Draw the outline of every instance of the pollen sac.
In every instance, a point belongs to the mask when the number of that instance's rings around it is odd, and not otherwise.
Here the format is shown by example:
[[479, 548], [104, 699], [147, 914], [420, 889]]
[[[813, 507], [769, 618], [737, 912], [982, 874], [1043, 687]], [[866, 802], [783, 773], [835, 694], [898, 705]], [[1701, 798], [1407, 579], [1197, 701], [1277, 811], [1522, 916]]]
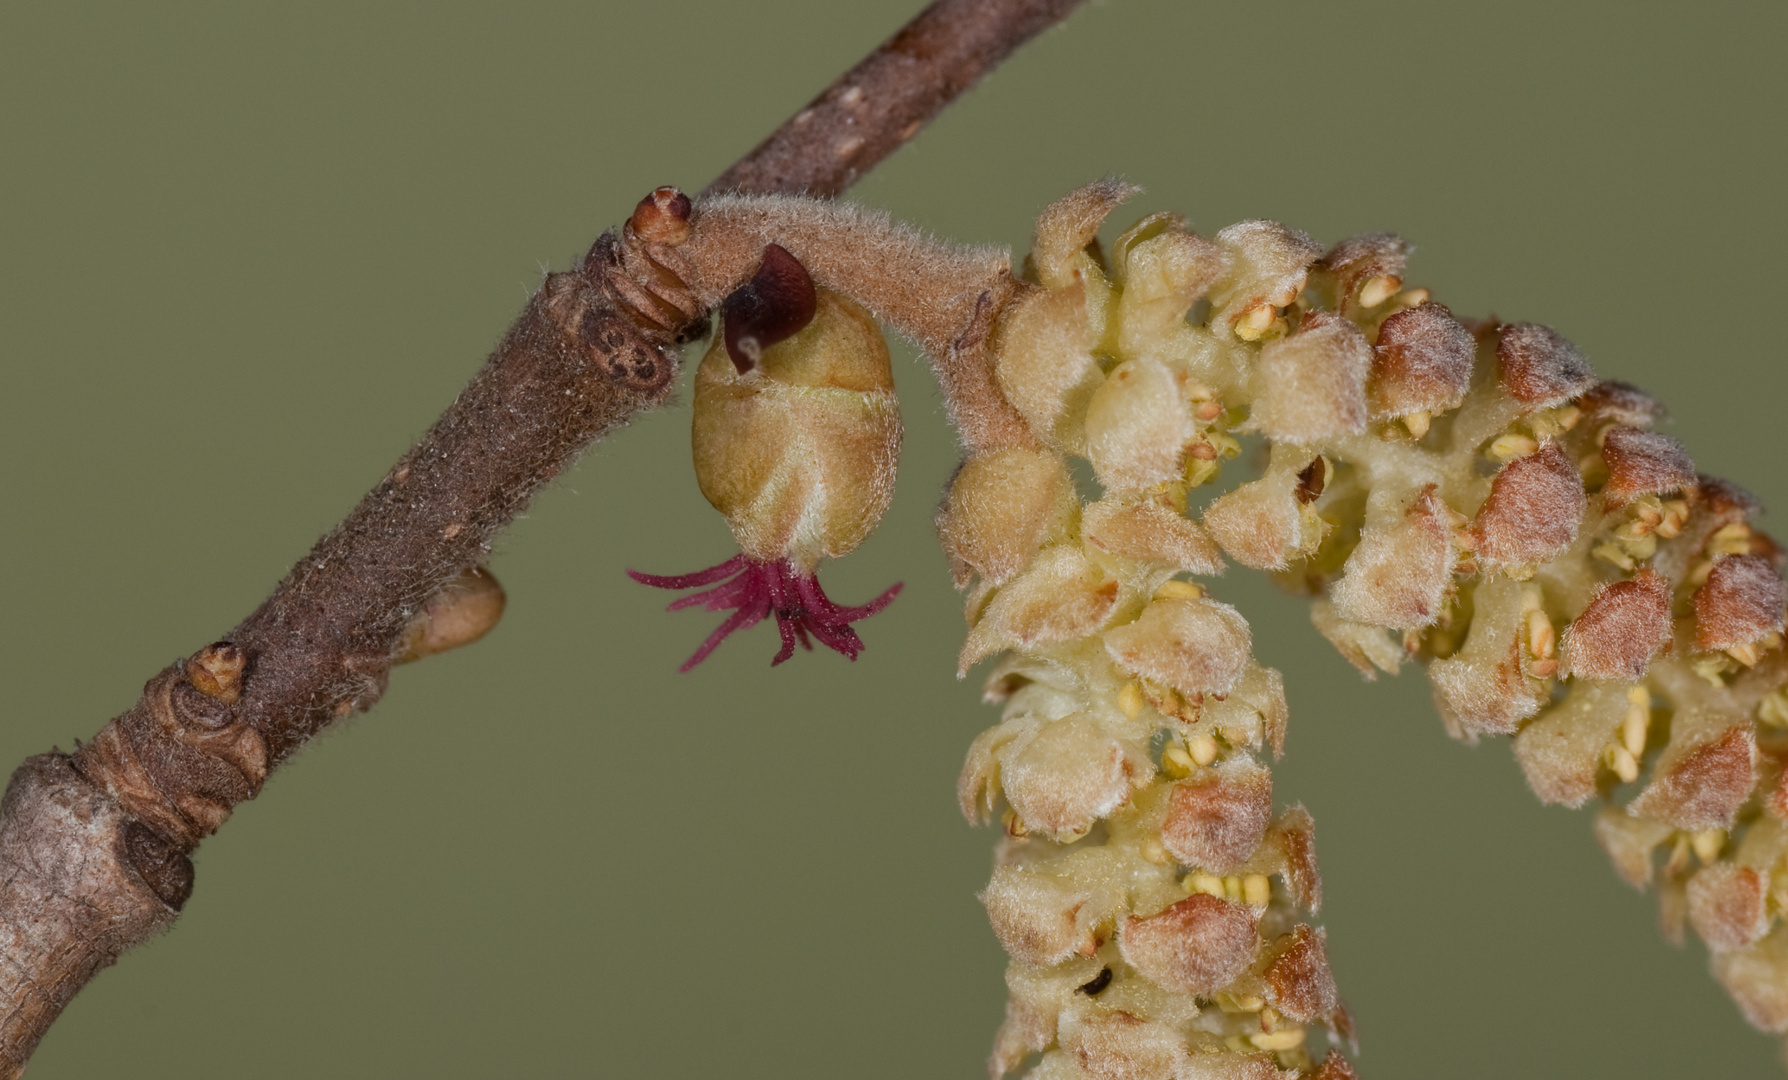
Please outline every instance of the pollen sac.
[[1164, 598], [1153, 601], [1136, 621], [1108, 630], [1104, 636], [1106, 651], [1121, 669], [1154, 681], [1190, 696], [1225, 695], [1235, 689], [1250, 664], [1251, 639], [1246, 621], [1232, 606], [1207, 599]]
[[1446, 590], [1451, 581], [1453, 560], [1452, 535], [1448, 511], [1432, 485], [1428, 485], [1405, 506], [1385, 506], [1376, 496], [1367, 509], [1367, 520], [1360, 542], [1347, 559], [1341, 579], [1331, 591], [1336, 611], [1345, 620], [1396, 629], [1416, 629], [1433, 623], [1440, 615]]
[[1366, 395], [1373, 420], [1394, 419], [1417, 413], [1441, 413], [1459, 406], [1469, 389], [1476, 353], [1476, 342], [1445, 306], [1431, 301], [1390, 314], [1380, 326], [1373, 354]]
[[1621, 506], [1643, 495], [1666, 495], [1678, 493], [1695, 485], [1696, 475], [1693, 465], [1680, 443], [1668, 436], [1621, 426], [1607, 430], [1602, 453], [1610, 476], [1602, 489], [1609, 506]]
[[1410, 250], [1409, 244], [1394, 234], [1380, 233], [1350, 238], [1339, 243], [1320, 259], [1319, 269], [1332, 285], [1334, 308], [1344, 315], [1378, 306], [1399, 291]]
[[1228, 258], [1228, 268], [1209, 290], [1213, 312], [1208, 325], [1220, 336], [1232, 334], [1248, 340], [1258, 340], [1270, 326], [1278, 311], [1294, 302], [1305, 286], [1311, 266], [1322, 252], [1307, 234], [1272, 221], [1257, 220], [1238, 223], [1221, 230], [1213, 239]]
[[[821, 288], [815, 295], [813, 318], [796, 332], [764, 345], [774, 334], [762, 330], [745, 337], [744, 351], [756, 358], [741, 370], [728, 343], [738, 337], [721, 330], [695, 377], [693, 443], [697, 481], [706, 499], [725, 516], [745, 555], [757, 562], [784, 560], [809, 572], [822, 557], [835, 557], [853, 550], [877, 525], [891, 498], [902, 428], [893, 391], [889, 354], [879, 329], [865, 310], [842, 295]], [[758, 320], [786, 330], [786, 324], [764, 317]]]
[[1073, 481], [1062, 458], [1051, 451], [1011, 448], [977, 455], [965, 462], [952, 480], [938, 522], [940, 536], [957, 569], [957, 586], [967, 586], [969, 571], [996, 585], [1020, 571], [1046, 542], [1059, 537], [1071, 519], [1076, 502]]
[[1169, 796], [1169, 808], [1161, 830], [1163, 844], [1179, 862], [1218, 874], [1228, 874], [1243, 864], [1262, 842], [1271, 817], [1271, 773], [1253, 762], [1238, 758], [1223, 764], [1194, 779], [1174, 785]]
[[1362, 331], [1350, 321], [1326, 313], [1310, 312], [1294, 335], [1266, 343], [1260, 351], [1254, 382], [1258, 392], [1256, 414], [1261, 431], [1273, 438], [1308, 443], [1336, 436], [1364, 432], [1368, 420], [1365, 389], [1374, 354]]
[[1744, 647], [1782, 629], [1785, 611], [1788, 607], [1788, 587], [1768, 559], [1754, 555], [1729, 555], [1716, 560], [1706, 581], [1693, 596], [1696, 625], [1696, 649], [1706, 651]]
[[1670, 586], [1663, 577], [1644, 567], [1631, 580], [1613, 583], [1600, 590], [1564, 634], [1564, 663], [1571, 676], [1579, 678], [1636, 680], [1643, 676], [1652, 658], [1669, 645], [1672, 635]]
[[1533, 453], [1509, 462], [1496, 476], [1489, 495], [1471, 526], [1481, 567], [1493, 571], [1541, 563], [1564, 550], [1576, 537], [1587, 503], [1579, 472], [1560, 447], [1550, 441]]
[[1249, 968], [1257, 946], [1256, 917], [1244, 906], [1198, 892], [1150, 917], [1122, 919], [1119, 931], [1119, 947], [1124, 959], [1145, 976], [1170, 989], [1206, 997], [1229, 984]]
[[1496, 349], [1501, 385], [1517, 401], [1531, 410], [1554, 407], [1581, 395], [1597, 384], [1597, 378], [1584, 356], [1572, 343], [1545, 326], [1528, 323], [1501, 326]]

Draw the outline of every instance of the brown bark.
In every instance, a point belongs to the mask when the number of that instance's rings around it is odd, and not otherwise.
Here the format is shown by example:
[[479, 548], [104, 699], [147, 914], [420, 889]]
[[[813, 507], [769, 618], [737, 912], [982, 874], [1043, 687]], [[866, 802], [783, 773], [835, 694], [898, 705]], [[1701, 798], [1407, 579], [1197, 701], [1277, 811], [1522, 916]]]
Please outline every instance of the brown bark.
[[[0, 804], [0, 1080], [18, 1076], [47, 1028], [86, 981], [128, 949], [170, 925], [193, 889], [191, 851], [307, 739], [379, 699], [392, 663], [477, 637], [502, 608], [481, 568], [494, 539], [536, 492], [605, 432], [664, 400], [677, 379], [677, 343], [700, 327], [703, 306], [682, 282], [689, 201], [662, 188], [642, 202], [626, 228], [603, 236], [574, 270], [549, 275], [483, 368], [438, 421], [337, 528], [322, 538], [262, 605], [223, 640], [151, 678], [140, 701], [72, 754], [55, 751], [30, 758], [15, 772]], [[1025, 40], [1068, 13], [1079, 0], [945, 0], [932, 6], [715, 183], [713, 189], [762, 194], [841, 191]]]

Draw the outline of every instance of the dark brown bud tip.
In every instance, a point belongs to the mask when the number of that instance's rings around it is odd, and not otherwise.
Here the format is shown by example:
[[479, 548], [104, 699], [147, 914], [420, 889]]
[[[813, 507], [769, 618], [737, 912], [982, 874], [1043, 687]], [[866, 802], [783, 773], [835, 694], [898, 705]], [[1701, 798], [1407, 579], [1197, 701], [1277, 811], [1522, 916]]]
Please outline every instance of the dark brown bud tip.
[[629, 220], [629, 225], [636, 236], [650, 243], [659, 243], [674, 246], [683, 243], [688, 237], [690, 231], [689, 220], [692, 208], [691, 199], [675, 187], [664, 186], [656, 189], [639, 202]]
[[186, 666], [187, 678], [194, 688], [206, 696], [228, 704], [234, 704], [240, 697], [243, 673], [248, 659], [243, 651], [229, 642], [216, 642], [188, 660]]
[[726, 349], [737, 370], [742, 374], [756, 365], [765, 349], [796, 334], [812, 321], [817, 311], [817, 294], [813, 280], [803, 265], [781, 245], [771, 244], [766, 247], [761, 265], [752, 279], [725, 299], [721, 308]]

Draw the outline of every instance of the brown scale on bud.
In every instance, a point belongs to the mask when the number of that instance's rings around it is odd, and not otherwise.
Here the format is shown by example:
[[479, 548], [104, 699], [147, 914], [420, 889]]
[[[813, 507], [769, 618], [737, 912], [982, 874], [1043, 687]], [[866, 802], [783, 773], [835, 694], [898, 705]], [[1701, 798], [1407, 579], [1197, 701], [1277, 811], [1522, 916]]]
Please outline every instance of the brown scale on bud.
[[1379, 420], [1445, 412], [1459, 406], [1469, 389], [1476, 355], [1476, 344], [1469, 331], [1440, 303], [1428, 302], [1390, 314], [1379, 327], [1367, 387], [1367, 397], [1372, 419]]
[[1339, 1008], [1338, 990], [1326, 954], [1326, 936], [1322, 930], [1301, 923], [1292, 931], [1275, 940], [1269, 947], [1271, 959], [1262, 973], [1268, 1002], [1282, 1015], [1298, 1022], [1325, 1020]]
[[1408, 243], [1394, 233], [1377, 233], [1350, 238], [1337, 243], [1319, 262], [1317, 267], [1333, 280], [1334, 306], [1341, 314], [1348, 315], [1359, 309], [1371, 309], [1389, 299], [1401, 289], [1404, 272], [1411, 249]]
[[1692, 463], [1680, 443], [1666, 435], [1620, 426], [1607, 431], [1601, 452], [1610, 475], [1601, 492], [1611, 507], [1619, 507], [1643, 495], [1670, 495], [1692, 488], [1696, 481], [1696, 474]]
[[468, 645], [481, 639], [500, 621], [506, 605], [506, 593], [490, 571], [483, 567], [472, 567], [458, 575], [425, 603], [423, 610], [414, 617], [399, 640], [393, 663], [406, 663]]
[[1768, 932], [1771, 920], [1768, 908], [1768, 883], [1766, 875], [1753, 868], [1720, 861], [1703, 867], [1687, 882], [1687, 913], [1690, 924], [1710, 949], [1717, 953], [1742, 948], [1755, 942]]
[[1147, 978], [1169, 989], [1208, 997], [1248, 971], [1258, 943], [1255, 916], [1244, 906], [1198, 892], [1150, 917], [1127, 917], [1121, 921], [1118, 938], [1122, 957]]
[[1224, 763], [1191, 780], [1175, 784], [1170, 792], [1168, 811], [1160, 830], [1163, 845], [1180, 863], [1218, 874], [1230, 873], [1243, 864], [1262, 842], [1272, 815], [1272, 782], [1270, 772], [1243, 757]]
[[1744, 648], [1782, 629], [1785, 613], [1788, 609], [1788, 586], [1768, 559], [1755, 555], [1728, 555], [1715, 561], [1704, 584], [1692, 596], [1696, 625], [1695, 647], [1702, 651]]
[[676, 187], [662, 186], [655, 189], [638, 203], [627, 224], [634, 234], [647, 243], [679, 246], [689, 238], [692, 201]]
[[1632, 579], [1613, 583], [1601, 589], [1567, 629], [1562, 643], [1566, 669], [1573, 678], [1636, 680], [1643, 677], [1653, 657], [1665, 649], [1672, 639], [1671, 588], [1663, 577], [1648, 568], [1641, 568]]
[[1372, 347], [1356, 324], [1337, 316], [1320, 312], [1307, 313], [1296, 333], [1264, 345], [1259, 354], [1254, 381], [1256, 396], [1254, 420], [1266, 435], [1298, 444], [1365, 431], [1368, 416], [1365, 388], [1373, 357]]
[[1556, 443], [1546, 442], [1535, 452], [1509, 462], [1497, 474], [1489, 495], [1472, 523], [1471, 534], [1481, 568], [1491, 571], [1534, 564], [1550, 558], [1567, 548], [1576, 537], [1588, 502], [1576, 466]]
[[240, 698], [244, 670], [247, 665], [247, 656], [243, 650], [228, 642], [217, 642], [191, 657], [186, 663], [186, 674], [191, 685], [202, 694], [225, 704], [233, 704]]
[[1571, 343], [1548, 327], [1529, 322], [1500, 326], [1496, 349], [1501, 385], [1516, 400], [1531, 410], [1554, 407], [1581, 395], [1597, 384], [1596, 376], [1581, 352]]

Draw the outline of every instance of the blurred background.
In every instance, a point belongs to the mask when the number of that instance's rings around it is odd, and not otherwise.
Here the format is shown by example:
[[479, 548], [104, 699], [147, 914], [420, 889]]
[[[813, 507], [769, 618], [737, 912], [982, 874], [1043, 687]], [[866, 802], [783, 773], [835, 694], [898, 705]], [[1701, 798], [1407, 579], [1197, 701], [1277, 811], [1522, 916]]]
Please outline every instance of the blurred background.
[[[897, 357], [908, 430], [900, 492], [882, 531], [824, 578], [841, 603], [860, 602], [899, 578], [907, 591], [864, 628], [865, 656], [803, 655], [772, 672], [770, 629], [731, 640], [690, 676], [673, 671], [712, 627], [621, 571], [688, 572], [731, 555], [731, 539], [692, 484], [685, 403], [647, 417], [586, 455], [504, 539], [492, 565], [511, 596], [506, 622], [479, 646], [396, 672], [386, 703], [314, 743], [197, 854], [197, 891], [175, 929], [97, 978], [49, 1034], [32, 1077], [171, 1077], [977, 1077], [1003, 1008], [1003, 958], [977, 902], [994, 836], [959, 819], [952, 788], [965, 747], [995, 716], [952, 671], [963, 624], [929, 520], [955, 451], [927, 373]], [[0, 640], [0, 763], [88, 737], [158, 670], [233, 626], [447, 404], [536, 284], [661, 182], [699, 188], [907, 18], [916, 2], [825, 2], [134, 4], [67, 2], [0, 9], [0, 556], [9, 570]], [[1074, 185], [1116, 171], [1149, 189], [1123, 217], [1178, 207], [1205, 233], [1239, 218], [1277, 217], [1323, 240], [1393, 228], [1420, 245], [1409, 277], [1461, 313], [1547, 322], [1580, 344], [1600, 371], [1660, 395], [1699, 465], [1788, 507], [1778, 436], [1787, 378], [1767, 286], [1787, 237], [1782, 4], [1256, 3], [1115, 0], [1093, 5], [1022, 53], [852, 193], [942, 235], [1024, 247], [1036, 211]], [[1651, 899], [1620, 884], [1590, 836], [1590, 813], [1540, 807], [1501, 741], [1467, 749], [1442, 733], [1419, 671], [1365, 685], [1309, 627], [1304, 604], [1239, 571], [1216, 585], [1252, 619], [1261, 660], [1286, 671], [1293, 718], [1277, 798], [1307, 803], [1319, 824], [1331, 956], [1372, 1078], [1774, 1076], [1777, 1044], [1749, 1029], [1706, 973], [1704, 949], [1661, 942]]]

